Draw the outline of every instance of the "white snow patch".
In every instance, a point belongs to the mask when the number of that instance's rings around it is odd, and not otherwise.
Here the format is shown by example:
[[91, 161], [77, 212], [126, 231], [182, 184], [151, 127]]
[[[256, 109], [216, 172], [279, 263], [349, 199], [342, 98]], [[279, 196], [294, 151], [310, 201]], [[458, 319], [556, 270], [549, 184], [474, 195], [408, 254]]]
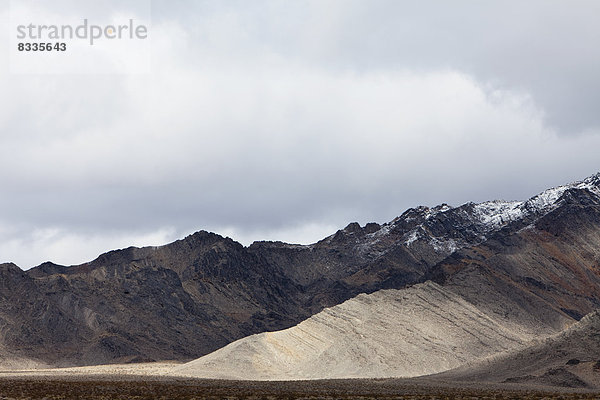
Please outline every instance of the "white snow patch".
[[419, 235], [418, 230], [415, 229], [408, 234], [408, 236], [405, 241], [405, 245], [408, 246], [409, 246], [419, 238]]
[[490, 228], [495, 229], [502, 227], [508, 223], [523, 217], [523, 211], [521, 208], [523, 202], [513, 201], [490, 201], [474, 205], [474, 211], [475, 217], [482, 223], [489, 226]]
[[429, 243], [436, 251], [441, 252], [445, 252], [452, 253], [459, 249], [459, 247], [454, 239], [443, 239], [432, 237]]
[[555, 206], [557, 201], [564, 193], [570, 187], [566, 186], [549, 189], [534, 197], [529, 200], [525, 203], [525, 207], [531, 210], [540, 212], [545, 211], [549, 211]]

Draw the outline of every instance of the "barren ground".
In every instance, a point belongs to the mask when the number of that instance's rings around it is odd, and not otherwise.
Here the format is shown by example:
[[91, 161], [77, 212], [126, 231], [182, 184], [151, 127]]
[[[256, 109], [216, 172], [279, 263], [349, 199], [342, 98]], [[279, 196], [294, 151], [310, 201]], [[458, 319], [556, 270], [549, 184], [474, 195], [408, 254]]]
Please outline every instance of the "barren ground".
[[422, 378], [402, 379], [359, 379], [273, 382], [209, 380], [189, 379], [160, 376], [152, 374], [164, 366], [147, 364], [143, 369], [149, 375], [132, 375], [133, 369], [119, 366], [110, 375], [98, 370], [90, 375], [79, 369], [45, 371], [22, 373], [0, 373], [0, 399], [53, 399], [208, 399], [331, 399], [445, 399], [449, 400], [460, 399], [563, 399], [598, 399], [600, 394], [587, 391], [574, 392], [567, 389], [556, 391], [541, 387], [505, 384], [501, 385], [484, 385], [472, 383], [449, 382]]

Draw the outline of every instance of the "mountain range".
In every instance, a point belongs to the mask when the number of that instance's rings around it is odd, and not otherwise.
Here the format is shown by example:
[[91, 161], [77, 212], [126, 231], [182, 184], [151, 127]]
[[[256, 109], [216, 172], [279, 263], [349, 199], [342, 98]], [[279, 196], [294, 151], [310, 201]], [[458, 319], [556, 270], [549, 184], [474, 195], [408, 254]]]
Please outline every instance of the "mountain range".
[[[230, 239], [203, 230], [165, 246], [123, 249], [109, 252], [88, 263], [69, 267], [46, 263], [25, 272], [13, 264], [0, 264], [0, 367], [10, 368], [16, 365], [64, 366], [166, 360], [192, 361], [177, 367], [175, 373], [187, 376], [247, 379], [299, 379], [361, 377], [407, 377], [441, 373], [460, 373], [462, 378], [492, 376], [483, 372], [493, 362], [508, 366], [525, 351], [532, 355], [526, 365], [533, 365], [538, 354], [546, 354], [543, 343], [567, 343], [583, 322], [586, 332], [597, 328], [596, 317], [583, 317], [600, 307], [600, 173], [581, 181], [547, 190], [525, 201], [498, 201], [413, 208], [387, 223], [352, 224], [312, 245], [295, 245], [278, 242], [256, 242], [246, 247]], [[573, 372], [555, 364], [552, 370], [507, 367], [503, 380], [564, 378], [567, 372], [587, 386], [593, 374], [584, 359]]]

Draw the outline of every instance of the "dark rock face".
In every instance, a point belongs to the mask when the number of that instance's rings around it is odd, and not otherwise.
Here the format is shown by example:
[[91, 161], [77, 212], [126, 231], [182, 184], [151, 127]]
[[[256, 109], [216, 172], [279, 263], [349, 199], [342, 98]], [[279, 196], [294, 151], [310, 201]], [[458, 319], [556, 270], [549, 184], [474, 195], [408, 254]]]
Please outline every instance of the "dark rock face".
[[76, 347], [79, 343], [79, 337], [86, 328], [80, 327], [72, 315], [61, 312], [45, 294], [39, 290], [34, 280], [26, 273], [13, 264], [1, 264], [0, 272], [0, 345], [4, 345], [14, 353], [21, 354], [34, 354], [38, 357], [45, 358], [51, 353], [54, 346], [59, 343], [61, 347], [69, 348]]
[[273, 242], [257, 242], [248, 247], [218, 235], [202, 231], [162, 247], [132, 248], [109, 252], [86, 264], [70, 267], [46, 263], [26, 272], [11, 264], [0, 264], [0, 344], [24, 357], [35, 358], [59, 365], [197, 358], [232, 341], [251, 334], [290, 327], [326, 307], [338, 304], [358, 294], [388, 288], [400, 288], [432, 278], [438, 282], [456, 287], [469, 301], [505, 313], [507, 308], [497, 305], [510, 299], [515, 310], [506, 318], [520, 319], [526, 313], [533, 313], [540, 322], [556, 327], [581, 316], [600, 304], [599, 276], [600, 266], [600, 179], [599, 175], [576, 184], [549, 191], [526, 202], [492, 202], [451, 207], [445, 204], [434, 208], [422, 207], [411, 209], [392, 221], [382, 225], [371, 223], [363, 227], [354, 223], [313, 245], [304, 246]]

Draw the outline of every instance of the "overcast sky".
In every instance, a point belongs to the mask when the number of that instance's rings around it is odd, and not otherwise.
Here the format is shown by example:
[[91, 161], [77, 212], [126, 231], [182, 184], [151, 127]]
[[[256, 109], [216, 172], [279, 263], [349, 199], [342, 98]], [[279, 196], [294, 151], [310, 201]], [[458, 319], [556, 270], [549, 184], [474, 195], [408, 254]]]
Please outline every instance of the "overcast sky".
[[[67, 265], [88, 261], [107, 250], [135, 245], [160, 245], [205, 228], [246, 243], [264, 239], [311, 244], [352, 221], [385, 223], [412, 206], [498, 199], [525, 199], [549, 187], [581, 179], [600, 170], [600, 27], [600, 1], [421, 1], [380, 0], [210, 1], [152, 0], [150, 36], [153, 51], [150, 74], [68, 74], [46, 75], [11, 74], [8, 66], [9, 28], [0, 32], [0, 261], [11, 261], [26, 269], [48, 260]], [[9, 1], [0, 0], [0, 24], [8, 28]], [[90, 10], [88, 16], [102, 12], [129, 15], [129, 10]], [[39, 7], [40, 16], [50, 11]]]

